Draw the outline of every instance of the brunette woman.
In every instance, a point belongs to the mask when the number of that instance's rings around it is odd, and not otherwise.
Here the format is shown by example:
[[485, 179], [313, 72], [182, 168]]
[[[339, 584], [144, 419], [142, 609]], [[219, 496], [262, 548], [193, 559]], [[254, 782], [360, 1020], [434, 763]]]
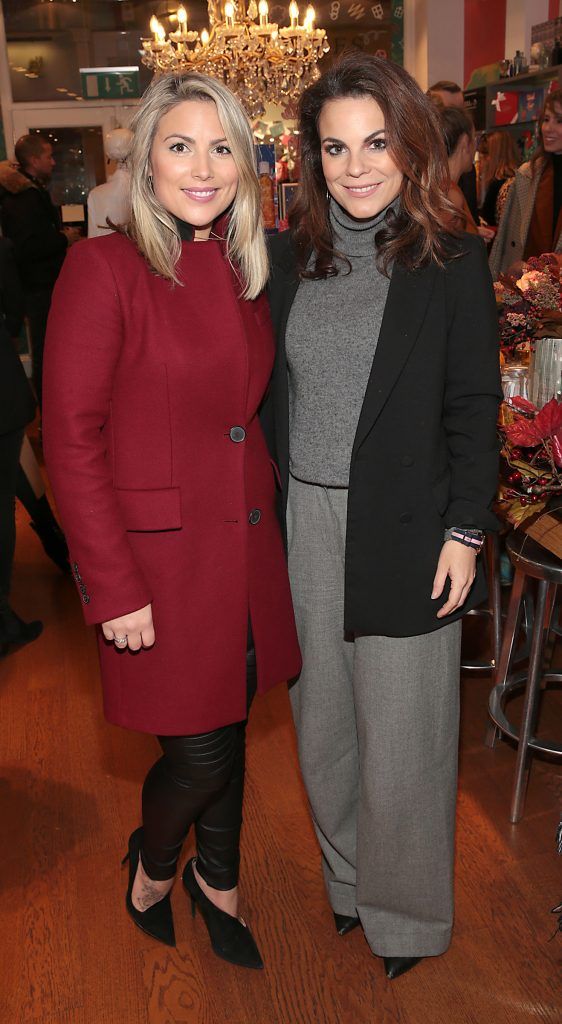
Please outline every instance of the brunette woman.
[[270, 408], [286, 511], [290, 576], [304, 669], [291, 691], [302, 768], [321, 851], [328, 896], [340, 935], [361, 924], [373, 953], [384, 957], [388, 977], [396, 977], [425, 957], [443, 953], [449, 945], [453, 918], [453, 845], [456, 792], [461, 616], [483, 599], [485, 584], [477, 556], [485, 530], [497, 528], [490, 508], [497, 480], [496, 414], [500, 397], [496, 311], [484, 246], [478, 238], [450, 230], [449, 176], [437, 111], [405, 70], [380, 58], [354, 53], [341, 59], [304, 93], [301, 105], [302, 180], [289, 231], [273, 240], [272, 308], [279, 339]]
[[496, 227], [499, 221], [498, 198], [502, 186], [508, 181], [513, 181], [519, 163], [513, 139], [509, 131], [498, 131], [493, 132], [487, 137], [488, 153], [487, 170], [488, 182], [481, 210], [482, 216], [486, 224]]
[[547, 97], [539, 122], [539, 145], [531, 161], [523, 164], [516, 173], [514, 183], [510, 188], [490, 257], [490, 268], [495, 278], [514, 263], [547, 252], [562, 252], [562, 90], [556, 90]]
[[170, 894], [182, 845], [193, 824], [198, 856], [186, 864], [182, 881], [208, 928], [215, 954], [244, 967], [263, 966], [251, 933], [238, 916], [239, 842], [243, 794], [245, 721], [252, 696], [299, 672], [300, 661], [281, 537], [275, 514], [275, 476], [256, 414], [271, 373], [274, 345], [264, 288], [268, 272], [251, 131], [241, 107], [224, 86], [202, 75], [189, 74], [155, 79], [134, 118], [131, 162], [132, 214], [128, 234], [116, 233], [78, 243], [68, 256], [55, 291], [48, 333], [44, 418], [47, 464], [67, 535], [73, 571], [88, 622], [97, 625], [106, 717], [112, 723], [157, 735], [163, 754], [146, 776], [142, 797], [143, 825], [130, 836], [127, 909], [138, 927], [171, 946], [175, 943]]

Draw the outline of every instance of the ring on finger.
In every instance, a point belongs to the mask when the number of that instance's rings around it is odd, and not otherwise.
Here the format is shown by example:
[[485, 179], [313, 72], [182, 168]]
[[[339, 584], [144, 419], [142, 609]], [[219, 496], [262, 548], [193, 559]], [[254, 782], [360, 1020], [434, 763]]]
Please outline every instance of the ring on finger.
[[119, 646], [123, 646], [127, 644], [127, 636], [123, 637], [114, 637], [114, 643]]

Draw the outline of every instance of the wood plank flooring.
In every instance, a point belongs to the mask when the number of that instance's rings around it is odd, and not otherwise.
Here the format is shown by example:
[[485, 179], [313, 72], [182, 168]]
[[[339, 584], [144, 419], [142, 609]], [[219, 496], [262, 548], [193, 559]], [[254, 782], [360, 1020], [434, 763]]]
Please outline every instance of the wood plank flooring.
[[[42, 617], [46, 628], [40, 640], [0, 661], [0, 1024], [427, 1024], [554, 1024], [562, 1019], [562, 935], [549, 942], [556, 922], [548, 910], [562, 899], [562, 860], [555, 852], [555, 831], [562, 805], [562, 774], [556, 764], [534, 760], [525, 815], [516, 827], [507, 818], [515, 752], [506, 742], [491, 751], [482, 745], [489, 680], [472, 675], [463, 682], [462, 738], [457, 843], [457, 915], [453, 944], [446, 956], [424, 960], [412, 973], [389, 983], [358, 929], [343, 940], [336, 935], [323, 890], [318, 852], [297, 767], [294, 737], [285, 687], [280, 687], [254, 704], [249, 733], [248, 779], [243, 840], [243, 907], [267, 963], [263, 973], [233, 968], [213, 956], [201, 918], [192, 920], [185, 895], [177, 885], [173, 897], [178, 947], [168, 951], [142, 934], [127, 918], [123, 905], [126, 877], [119, 867], [129, 832], [138, 824], [140, 784], [158, 749], [153, 739], [109, 726], [103, 722], [94, 637], [84, 625], [73, 585], [46, 559], [20, 508], [12, 603], [25, 618]], [[540, 726], [553, 736], [562, 734], [562, 692], [547, 693]]]

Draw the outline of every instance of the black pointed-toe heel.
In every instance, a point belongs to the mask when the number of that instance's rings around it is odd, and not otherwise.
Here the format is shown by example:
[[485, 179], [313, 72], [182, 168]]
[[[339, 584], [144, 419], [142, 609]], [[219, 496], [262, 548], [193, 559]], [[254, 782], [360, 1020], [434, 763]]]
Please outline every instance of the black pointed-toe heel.
[[138, 866], [142, 839], [142, 827], [131, 833], [128, 846], [128, 851], [121, 864], [129, 863], [129, 879], [126, 897], [126, 908], [134, 923], [143, 931], [159, 941], [174, 948], [176, 944], [170, 897], [170, 893], [144, 911], [139, 911], [132, 902], [132, 890]]
[[182, 877], [183, 884], [191, 900], [192, 914], [194, 918], [198, 906], [208, 931], [212, 948], [216, 955], [235, 965], [255, 969], [262, 969], [264, 965], [255, 941], [249, 929], [243, 921], [223, 911], [212, 903], [199, 886], [193, 870], [195, 857], [187, 862]]
[[403, 975], [417, 965], [423, 958], [421, 957], [383, 957], [386, 975], [391, 980]]
[[333, 912], [334, 920], [337, 932], [340, 936], [344, 936], [359, 926], [360, 922], [358, 916], [351, 916], [343, 915]]

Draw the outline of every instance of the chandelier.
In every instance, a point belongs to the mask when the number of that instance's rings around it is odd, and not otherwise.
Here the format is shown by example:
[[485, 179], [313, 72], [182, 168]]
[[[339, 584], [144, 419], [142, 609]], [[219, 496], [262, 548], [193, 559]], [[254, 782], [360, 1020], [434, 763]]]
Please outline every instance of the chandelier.
[[307, 7], [303, 23], [299, 23], [299, 5], [293, 0], [289, 7], [290, 26], [279, 28], [277, 24], [269, 22], [268, 0], [250, 0], [246, 5], [245, 0], [208, 0], [209, 29], [199, 32], [188, 29], [188, 12], [182, 4], [176, 14], [178, 29], [167, 34], [155, 15], [150, 20], [151, 37], [142, 39], [141, 59], [144, 64], [158, 73], [195, 70], [219, 79], [237, 95], [253, 119], [262, 116], [267, 102], [275, 102], [283, 107], [295, 101], [306, 86], [319, 75], [317, 63], [329, 49], [325, 30], [315, 28], [315, 12], [312, 6]]

